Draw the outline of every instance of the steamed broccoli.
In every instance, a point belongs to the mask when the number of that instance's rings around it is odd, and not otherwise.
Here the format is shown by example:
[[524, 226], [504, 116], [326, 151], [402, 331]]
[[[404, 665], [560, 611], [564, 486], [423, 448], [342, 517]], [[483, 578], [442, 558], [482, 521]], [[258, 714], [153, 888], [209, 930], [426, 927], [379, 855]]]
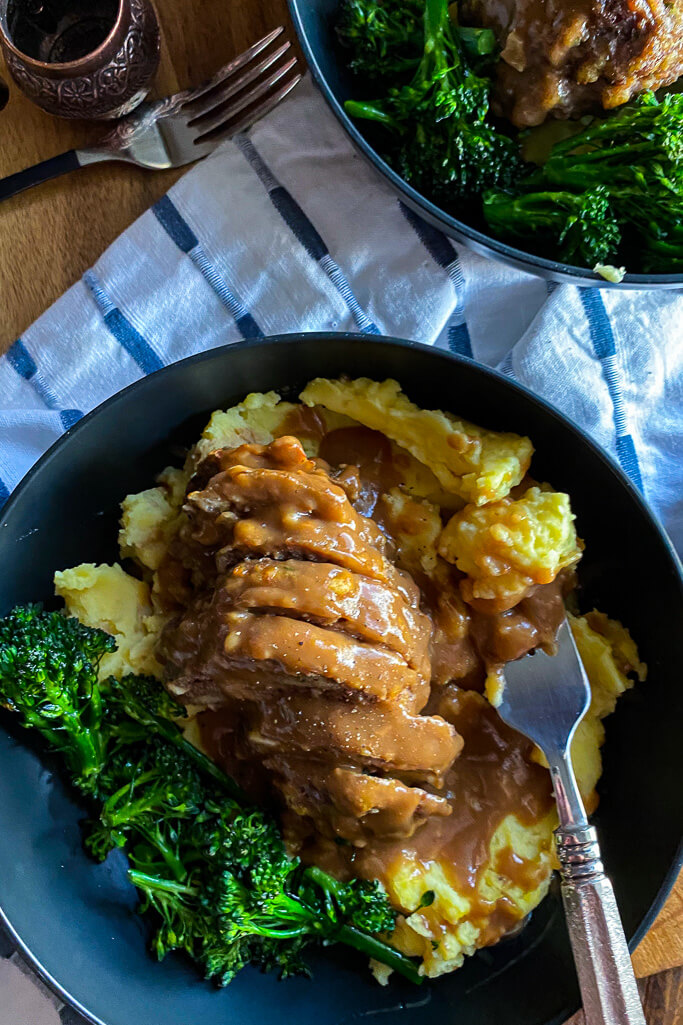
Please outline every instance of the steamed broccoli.
[[153, 678], [133, 676], [98, 683], [98, 665], [104, 653], [114, 650], [114, 639], [61, 614], [43, 612], [39, 606], [27, 606], [0, 620], [0, 702], [19, 714], [25, 726], [37, 729], [64, 758], [71, 780], [97, 802], [97, 814], [86, 830], [86, 846], [100, 860], [116, 847], [125, 848], [130, 864], [129, 876], [141, 895], [140, 909], [157, 917], [153, 948], [159, 958], [174, 949], [183, 950], [202, 966], [206, 975], [225, 985], [248, 962], [286, 974], [307, 971], [300, 952], [310, 941], [343, 942], [387, 964], [415, 982], [421, 982], [415, 964], [376, 935], [393, 932], [395, 916], [379, 883], [356, 881], [344, 884], [288, 855], [276, 823], [261, 810], [248, 806], [242, 792], [223, 772], [185, 739], [176, 722], [185, 713]]
[[337, 33], [340, 41], [349, 52], [349, 67], [351, 71], [373, 82], [393, 79], [397, 74], [412, 73], [420, 62], [422, 48], [424, 0], [342, 0], [337, 23]]
[[484, 198], [484, 214], [491, 228], [501, 237], [536, 236], [551, 256], [589, 266], [626, 257], [631, 262], [640, 263], [645, 271], [673, 272], [683, 267], [683, 94], [667, 94], [661, 101], [649, 92], [605, 119], [596, 119], [580, 132], [555, 144], [545, 164], [522, 178], [510, 192], [489, 192]]
[[186, 710], [174, 700], [155, 678], [129, 674], [120, 680], [112, 678], [107, 681], [107, 700], [111, 730], [122, 729], [130, 736], [132, 727], [131, 720], [138, 724], [146, 735], [151, 730], [173, 746], [202, 773], [213, 778], [226, 793], [239, 800], [245, 800], [245, 795], [235, 782], [224, 774], [215, 764], [185, 738], [177, 723], [186, 717]]
[[83, 627], [76, 619], [67, 619], [57, 612], [43, 612], [41, 605], [29, 605], [16, 609], [0, 622], [0, 702], [20, 714], [24, 726], [37, 729], [66, 760], [75, 785], [85, 792], [92, 792], [103, 765], [104, 751], [101, 696], [97, 681], [99, 664], [105, 654], [115, 649], [115, 642], [109, 635]]
[[[371, 102], [348, 100], [344, 108], [353, 117], [371, 121], [385, 129], [380, 141], [389, 163], [416, 189], [447, 208], [489, 187], [507, 187], [512, 181], [519, 165], [518, 147], [512, 139], [500, 132], [488, 122], [490, 80], [477, 74], [465, 56], [466, 49], [450, 19], [447, 0], [423, 0], [423, 37], [419, 61], [410, 79], [386, 86], [383, 97]], [[392, 63], [392, 55], [407, 52], [411, 45], [406, 34], [402, 49], [395, 38], [401, 35], [401, 22], [392, 4], [381, 4], [387, 20], [391, 15], [392, 35], [383, 37], [388, 65]], [[378, 51], [377, 32], [362, 34], [358, 15], [357, 37], [363, 37], [366, 48], [372, 44]], [[353, 7], [365, 9], [368, 26], [377, 23], [368, 16], [368, 4], [360, 0]], [[414, 16], [411, 12], [410, 31], [412, 41]], [[366, 55], [363, 64], [367, 74], [368, 62]]]
[[517, 195], [499, 192], [487, 194], [484, 203], [485, 216], [489, 225], [497, 235], [527, 239], [532, 229], [538, 241], [556, 245], [567, 262], [591, 266], [607, 261], [618, 249], [621, 238], [621, 231], [610, 205], [609, 191], [602, 185], [578, 194], [565, 191], [548, 191], [524, 193]]
[[156, 909], [162, 920], [153, 944], [159, 958], [171, 949], [186, 949], [219, 984], [226, 984], [243, 965], [251, 961], [266, 967], [277, 966], [284, 975], [307, 971], [300, 952], [309, 941], [342, 942], [387, 963], [412, 980], [420, 981], [413, 963], [372, 934], [393, 931], [395, 915], [378, 883], [358, 881], [344, 885], [317, 868], [305, 868], [287, 855], [277, 827], [259, 811], [238, 813], [209, 798], [194, 821], [181, 821], [178, 830], [181, 849], [188, 853], [185, 880], [170, 879], [164, 860], [154, 861], [153, 847], [136, 846], [131, 855], [131, 879], [144, 895], [143, 907]]

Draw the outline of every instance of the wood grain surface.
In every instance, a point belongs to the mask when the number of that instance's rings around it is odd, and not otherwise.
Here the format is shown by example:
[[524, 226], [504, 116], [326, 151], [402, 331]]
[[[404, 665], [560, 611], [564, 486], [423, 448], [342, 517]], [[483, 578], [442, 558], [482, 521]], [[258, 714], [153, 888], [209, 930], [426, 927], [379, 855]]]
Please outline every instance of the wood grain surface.
[[[0, 206], [0, 353], [91, 266], [114, 239], [167, 191], [184, 171], [151, 172], [121, 164], [101, 164], [84, 169], [8, 200]], [[223, 64], [278, 25], [288, 25], [290, 40], [295, 39], [284, 0], [155, 0], [163, 32], [162, 60], [154, 91], [160, 97], [207, 79]], [[0, 113], [0, 178], [71, 148], [93, 144], [106, 131], [106, 123], [67, 122], [49, 116], [30, 103], [11, 82], [0, 55], [0, 77], [10, 84], [10, 102]]]
[[[110, 243], [170, 187], [183, 171], [152, 173], [124, 165], [92, 166], [0, 204], [0, 352], [5, 351], [16, 337], [91, 266]], [[156, 0], [162, 27], [162, 60], [154, 94], [161, 96], [204, 80], [226, 61], [277, 25], [286, 24], [291, 40], [295, 39], [284, 0]], [[653, 976], [642, 985], [649, 1025], [683, 1025], [683, 947], [683, 875], [658, 920], [633, 957], [638, 976]], [[103, 125], [56, 120], [35, 107], [11, 84], [9, 104], [0, 114], [0, 178], [70, 148], [94, 143], [102, 133]], [[0, 76], [9, 79], [0, 56]], [[584, 1025], [578, 1016], [571, 1025]]]

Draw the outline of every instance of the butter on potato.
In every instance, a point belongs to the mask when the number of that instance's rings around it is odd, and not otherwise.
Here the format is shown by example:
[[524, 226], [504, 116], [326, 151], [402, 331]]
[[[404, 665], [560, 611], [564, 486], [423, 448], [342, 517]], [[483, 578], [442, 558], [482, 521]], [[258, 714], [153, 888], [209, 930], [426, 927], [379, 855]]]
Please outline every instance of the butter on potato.
[[532, 486], [518, 499], [506, 497], [497, 502], [480, 507], [470, 505], [452, 517], [443, 531], [439, 545], [439, 554], [467, 576], [461, 583], [462, 596], [471, 604], [484, 603], [483, 607], [494, 612], [501, 612], [513, 607], [526, 595], [532, 586], [552, 582], [562, 569], [578, 561], [581, 554], [568, 495]]
[[308, 384], [299, 397], [308, 406], [318, 405], [353, 418], [368, 427], [380, 431], [430, 468], [444, 489], [478, 505], [500, 499], [522, 480], [530, 464], [533, 448], [530, 439], [514, 434], [489, 431], [442, 411], [420, 409], [407, 398], [396, 381], [389, 379], [379, 383], [366, 378], [346, 381], [317, 378]]
[[155, 656], [156, 643], [164, 621], [153, 613], [149, 585], [125, 573], [120, 565], [98, 565], [85, 563], [72, 568], [56, 572], [54, 577], [55, 593], [64, 600], [67, 612], [85, 625], [103, 630], [116, 638], [117, 650], [104, 656], [100, 668], [101, 679], [111, 675], [118, 677], [130, 672], [161, 677], [161, 668]]

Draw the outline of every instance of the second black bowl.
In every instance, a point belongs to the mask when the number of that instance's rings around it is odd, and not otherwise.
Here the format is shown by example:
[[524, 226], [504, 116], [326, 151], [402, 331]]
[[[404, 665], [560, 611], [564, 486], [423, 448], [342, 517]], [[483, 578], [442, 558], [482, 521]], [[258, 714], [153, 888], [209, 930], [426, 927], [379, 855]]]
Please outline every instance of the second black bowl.
[[352, 118], [347, 115], [343, 106], [346, 99], [357, 98], [358, 85], [345, 67], [335, 36], [335, 24], [339, 0], [289, 0], [291, 16], [310, 69], [328, 103], [357, 148], [375, 167], [397, 192], [405, 203], [425, 220], [459, 242], [484, 256], [492, 257], [526, 272], [553, 280], [577, 285], [623, 289], [675, 288], [683, 285], [683, 274], [627, 274], [621, 283], [610, 283], [591, 270], [544, 258], [503, 242], [474, 224], [457, 219], [420, 194], [403, 180], [379, 155]]

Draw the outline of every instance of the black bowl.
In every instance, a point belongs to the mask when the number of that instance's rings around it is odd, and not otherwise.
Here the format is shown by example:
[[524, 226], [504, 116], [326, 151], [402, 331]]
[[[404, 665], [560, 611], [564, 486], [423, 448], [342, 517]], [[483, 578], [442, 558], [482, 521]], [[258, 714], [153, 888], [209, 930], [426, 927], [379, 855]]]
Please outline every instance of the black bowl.
[[[571, 493], [579, 531], [588, 544], [581, 574], [585, 607], [595, 604], [628, 623], [650, 668], [649, 681], [626, 695], [608, 724], [600, 807], [596, 819], [628, 935], [634, 945], [654, 919], [680, 866], [679, 839], [682, 833], [680, 724], [683, 714], [682, 589], [676, 557], [638, 493], [615, 466], [583, 433], [531, 394], [476, 364], [414, 344], [344, 335], [308, 335], [235, 345], [197, 355], [139, 381], [98, 408], [61, 439], [26, 477], [0, 515], [0, 614], [21, 602], [51, 598], [53, 571], [82, 561], [115, 560], [118, 504], [123, 495], [143, 488], [197, 436], [209, 412], [240, 400], [250, 390], [278, 389], [293, 397], [305, 382], [316, 375], [394, 376], [420, 405], [450, 409], [485, 426], [530, 434], [536, 445], [535, 476]], [[315, 977], [284, 982], [247, 970], [225, 991], [218, 991], [178, 955], [157, 966], [146, 953], [145, 924], [136, 914], [122, 856], [96, 867], [82, 852], [78, 824], [84, 813], [51, 761], [27, 744], [29, 737], [5, 714], [0, 731], [0, 906], [29, 959], [60, 994], [97, 1022], [118, 1025], [262, 1025], [265, 1021], [337, 1025], [384, 1012], [408, 1025], [442, 1022], [464, 1025], [545, 1025], [563, 1022], [578, 1006], [578, 995], [561, 905], [553, 890], [520, 936], [475, 956], [456, 974], [416, 988], [399, 979], [383, 990], [372, 981], [361, 956], [334, 948], [311, 956]]]
[[343, 104], [348, 98], [368, 99], [367, 91], [362, 90], [347, 69], [335, 36], [335, 23], [339, 0], [289, 0], [290, 13], [309, 67], [331, 108], [357, 148], [392, 186], [406, 204], [428, 222], [448, 235], [481, 255], [492, 257], [519, 269], [548, 279], [578, 285], [625, 289], [675, 288], [683, 285], [683, 274], [626, 274], [622, 282], [611, 283], [587, 268], [574, 266], [542, 257], [510, 245], [487, 233], [481, 224], [464, 222], [447, 213], [407, 184], [378, 154], [353, 119], [345, 113]]

